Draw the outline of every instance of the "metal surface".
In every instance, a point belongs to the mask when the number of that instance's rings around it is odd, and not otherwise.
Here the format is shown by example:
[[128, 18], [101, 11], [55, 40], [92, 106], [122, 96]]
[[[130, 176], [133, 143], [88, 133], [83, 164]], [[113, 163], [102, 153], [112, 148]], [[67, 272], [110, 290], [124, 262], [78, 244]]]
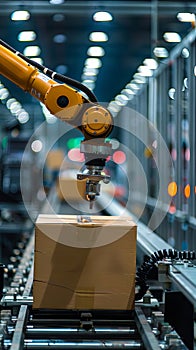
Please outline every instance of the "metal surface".
[[18, 318], [15, 329], [14, 334], [12, 340], [12, 344], [10, 348], [10, 350], [21, 350], [23, 349], [24, 339], [24, 333], [27, 317], [28, 312], [28, 308], [27, 305], [22, 305], [19, 312]]
[[[101, 5], [105, 7], [110, 10], [114, 14], [124, 14], [139, 15], [143, 14], [144, 15], [151, 14], [154, 7], [154, 3], [149, 3], [145, 1], [120, 1], [112, 2], [107, 0], [103, 1]], [[71, 14], [76, 8], [78, 14], [84, 13], [89, 10], [95, 5], [93, 1], [68, 1], [58, 5], [58, 10], [61, 11], [66, 10], [66, 13]], [[43, 0], [35, 1], [25, 1], [25, 5], [30, 9], [32, 13], [38, 13], [40, 14], [45, 13], [52, 14], [56, 9], [55, 4], [51, 4], [49, 7], [47, 2]], [[157, 6], [159, 13], [166, 14], [176, 14], [176, 7], [178, 7], [179, 12], [181, 8], [183, 11], [185, 6], [184, 2], [178, 1], [177, 6], [175, 2], [159, 1]], [[5, 1], [1, 1], [0, 9], [2, 8], [4, 11], [9, 12], [12, 10], [15, 5], [15, 1], [9, 1], [9, 4]], [[187, 5], [190, 11], [194, 11], [196, 4], [196, 2], [188, 1]], [[23, 6], [24, 4], [23, 0], [19, 0], [17, 3], [18, 6]]]
[[193, 305], [196, 311], [196, 268], [195, 266], [191, 267], [191, 265], [189, 268], [188, 264], [178, 265], [176, 264], [172, 266], [170, 270], [169, 275], [172, 279], [172, 280], [178, 288], [187, 298]]
[[24, 343], [25, 349], [49, 349], [47, 348], [54, 349], [70, 349], [68, 350], [77, 349], [99, 349], [103, 348], [120, 349], [142, 349], [142, 345], [141, 342], [137, 341], [130, 341], [128, 340], [124, 343], [117, 341], [83, 341], [78, 342], [76, 341], [72, 342], [68, 342], [52, 341], [48, 340], [38, 341], [29, 340]]
[[136, 307], [135, 309], [136, 317], [136, 322], [141, 335], [143, 341], [147, 349], [152, 350], [156, 350], [160, 349], [159, 343], [158, 342], [154, 334], [153, 334], [149, 324], [147, 321], [145, 316], [141, 308], [140, 307]]

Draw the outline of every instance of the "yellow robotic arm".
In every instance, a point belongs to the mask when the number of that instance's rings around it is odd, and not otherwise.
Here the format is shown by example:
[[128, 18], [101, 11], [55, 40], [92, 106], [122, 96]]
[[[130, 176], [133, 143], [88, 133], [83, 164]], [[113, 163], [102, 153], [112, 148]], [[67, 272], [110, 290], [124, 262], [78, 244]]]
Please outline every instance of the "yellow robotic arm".
[[[86, 171], [77, 175], [78, 179], [86, 179], [86, 199], [91, 203], [100, 192], [100, 181], [109, 182], [109, 177], [103, 174], [102, 172], [106, 159], [111, 153], [111, 144], [104, 140], [111, 132], [113, 124], [113, 120], [109, 111], [98, 104], [93, 93], [83, 85], [69, 78], [60, 75], [43, 66], [39, 65], [35, 62], [27, 58], [15, 50], [6, 43], [0, 40], [0, 74], [1, 74], [25, 91], [29, 93], [45, 105], [50, 112], [58, 118], [72, 125], [80, 130], [84, 134], [84, 139], [81, 144], [81, 151], [85, 156]], [[69, 86], [74, 84], [81, 91], [87, 92], [88, 97], [93, 98], [88, 100], [81, 92]], [[59, 83], [55, 80], [62, 80], [62, 76], [69, 84], [65, 83]]]

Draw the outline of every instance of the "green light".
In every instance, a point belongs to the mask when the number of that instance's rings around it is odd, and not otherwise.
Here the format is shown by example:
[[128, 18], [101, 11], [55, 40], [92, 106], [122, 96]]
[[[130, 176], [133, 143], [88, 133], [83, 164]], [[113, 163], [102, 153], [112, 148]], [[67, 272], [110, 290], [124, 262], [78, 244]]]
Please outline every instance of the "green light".
[[67, 145], [68, 149], [79, 148], [80, 148], [80, 144], [83, 139], [84, 138], [78, 137], [74, 138], [70, 138], [67, 142]]
[[8, 139], [5, 135], [5, 137], [3, 137], [2, 142], [2, 149], [5, 150], [7, 146]]

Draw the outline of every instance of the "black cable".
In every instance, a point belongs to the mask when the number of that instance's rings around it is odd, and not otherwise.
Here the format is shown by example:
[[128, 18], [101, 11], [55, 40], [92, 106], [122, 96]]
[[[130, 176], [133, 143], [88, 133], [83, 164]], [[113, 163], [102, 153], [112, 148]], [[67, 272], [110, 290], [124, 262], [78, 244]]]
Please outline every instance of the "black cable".
[[79, 90], [83, 91], [88, 97], [90, 101], [95, 103], [98, 102], [96, 97], [92, 91], [87, 87], [78, 81], [53, 71], [42, 65], [25, 56], [24, 55], [13, 48], [8, 44], [1, 39], [0, 40], [0, 44], [5, 47], [12, 52], [16, 54], [21, 58], [31, 65], [35, 66], [35, 67], [48, 76], [53, 79], [55, 78], [55, 79], [59, 80], [59, 81], [76, 88]]
[[138, 291], [135, 295], [135, 299], [136, 301], [142, 299], [149, 287], [146, 282], [148, 278], [150, 272], [157, 262], [169, 258], [172, 260], [176, 259], [177, 260], [187, 259], [188, 260], [195, 260], [196, 258], [196, 252], [194, 251], [179, 251], [171, 249], [167, 250], [165, 249], [163, 250], [159, 250], [155, 252], [149, 256], [145, 257], [145, 259], [142, 265], [137, 269], [136, 276], [136, 284], [139, 288], [139, 293]]

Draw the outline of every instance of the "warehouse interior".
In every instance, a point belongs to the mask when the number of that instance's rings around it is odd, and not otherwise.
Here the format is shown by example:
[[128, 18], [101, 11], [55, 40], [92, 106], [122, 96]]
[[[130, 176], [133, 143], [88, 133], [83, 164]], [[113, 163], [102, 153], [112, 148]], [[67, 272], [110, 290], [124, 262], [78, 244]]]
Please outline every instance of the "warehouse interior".
[[155, 0], [135, 1], [1, 0], [0, 5], [0, 109], [1, 116], [0, 137], [0, 286], [0, 348], [13, 350], [32, 349], [99, 349], [103, 348], [122, 349], [196, 349], [196, 343], [196, 181], [195, 169], [196, 105], [196, 32], [195, 1], [161, 1]]

